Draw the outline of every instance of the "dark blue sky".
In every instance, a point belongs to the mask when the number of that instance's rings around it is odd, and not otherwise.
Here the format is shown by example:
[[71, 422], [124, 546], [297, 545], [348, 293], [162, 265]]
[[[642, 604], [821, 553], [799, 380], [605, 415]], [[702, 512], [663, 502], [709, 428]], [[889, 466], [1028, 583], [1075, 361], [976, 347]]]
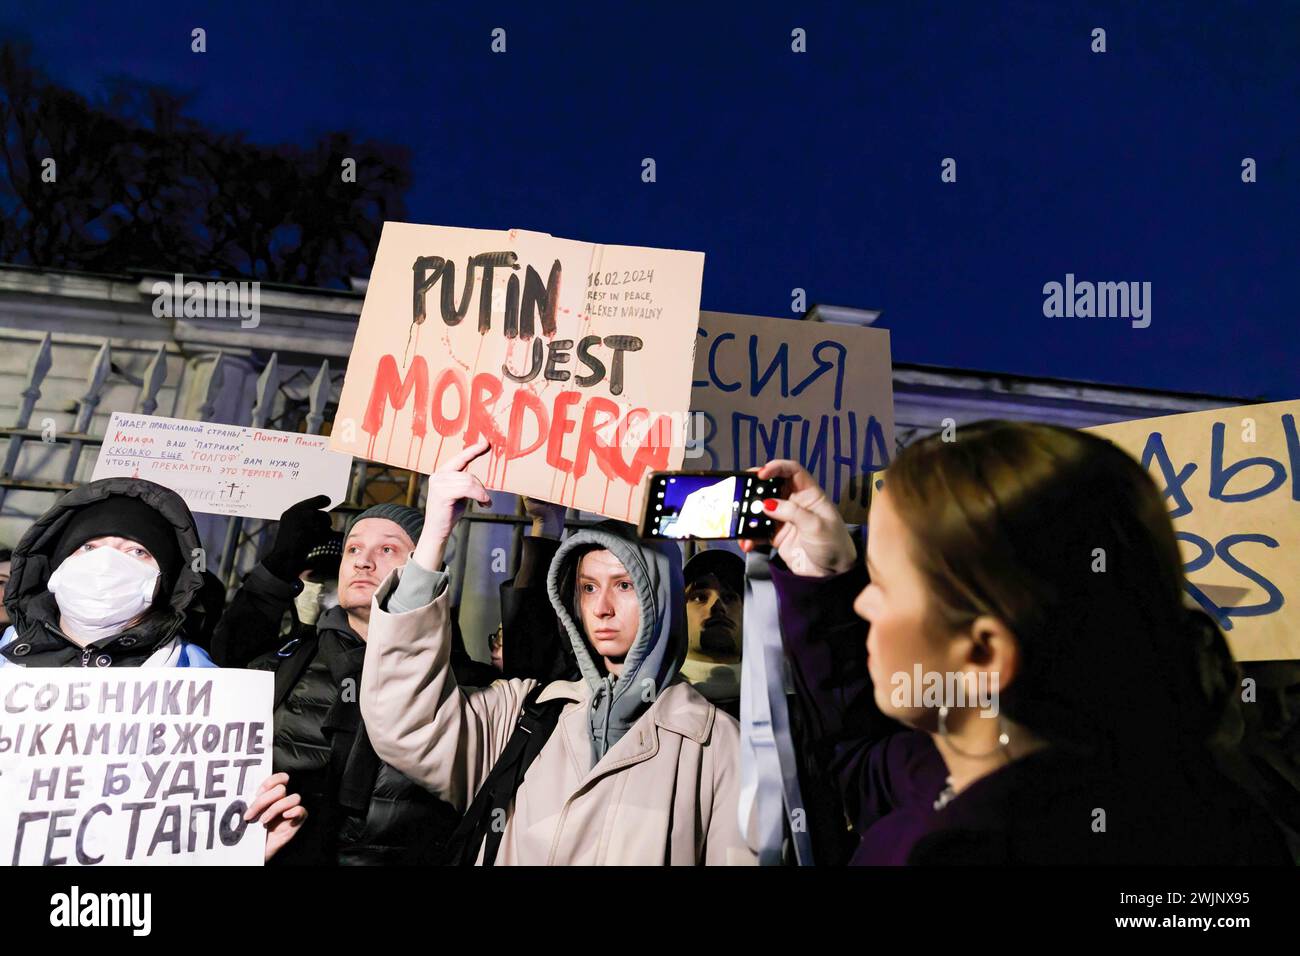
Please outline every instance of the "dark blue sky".
[[[28, 39], [51, 77], [94, 97], [110, 74], [128, 74], [194, 93], [193, 115], [263, 142], [306, 140], [336, 128], [410, 147], [415, 181], [407, 200], [413, 221], [462, 226], [534, 229], [585, 240], [704, 250], [704, 308], [788, 316], [793, 287], [804, 287], [811, 301], [882, 309], [898, 361], [1273, 399], [1300, 397], [1300, 3], [1094, 3], [648, 4], [636, 11], [546, 3], [416, 4], [323, 0], [307, 5], [234, 0], [220, 3], [36, 4], [0, 14], [0, 31]], [[1152, 325], [1134, 330], [1124, 318], [1044, 318], [1042, 287], [1069, 272], [1082, 280], [1152, 282]], [[190, 53], [190, 29], [207, 29], [208, 53]], [[1106, 28], [1108, 53], [1090, 53], [1092, 28]], [[1258, 183], [1241, 183], [1241, 159], [1258, 160]], [[958, 182], [940, 183], [942, 158], [956, 158]], [[490, 32], [507, 29], [507, 54], [490, 53]], [[807, 30], [808, 53], [790, 52], [792, 28]], [[641, 182], [642, 158], [656, 159], [658, 182]]]

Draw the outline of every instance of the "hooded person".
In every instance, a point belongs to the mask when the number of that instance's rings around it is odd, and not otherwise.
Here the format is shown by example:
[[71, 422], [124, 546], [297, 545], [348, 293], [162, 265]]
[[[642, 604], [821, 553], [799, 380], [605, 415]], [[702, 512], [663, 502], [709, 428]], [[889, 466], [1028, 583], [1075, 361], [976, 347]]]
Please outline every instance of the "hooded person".
[[546, 576], [550, 603], [573, 648], [581, 676], [576, 680], [501, 679], [485, 689], [461, 687], [450, 667], [452, 649], [448, 575], [440, 570], [445, 545], [469, 498], [490, 503], [481, 483], [463, 470], [488, 447], [479, 442], [430, 478], [424, 530], [411, 562], [387, 579], [374, 597], [362, 689], [362, 713], [379, 756], [462, 811], [469, 806], [517, 741], [538, 735], [518, 732], [537, 707], [553, 707], [554, 724], [506, 802], [504, 824], [477, 860], [501, 865], [714, 864], [754, 862], [738, 830], [739, 738], [737, 722], [703, 698], [679, 674], [687, 644], [680, 554], [674, 545], [639, 543], [625, 527], [609, 522], [573, 533], [559, 548]]
[[[28, 529], [13, 552], [11, 574], [4, 596], [12, 624], [0, 639], [0, 667], [216, 667], [203, 648], [208, 642], [224, 605], [224, 588], [214, 574], [196, 569], [193, 557], [203, 550], [193, 516], [183, 499], [169, 488], [142, 479], [116, 477], [91, 482], [66, 494]], [[298, 795], [283, 791], [288, 778], [273, 774], [258, 788], [244, 819], [260, 823], [267, 831], [263, 859], [270, 860], [293, 838], [308, 816]]]
[[13, 551], [5, 601], [11, 623], [0, 642], [0, 666], [49, 667], [215, 666], [202, 648], [220, 612], [211, 578], [192, 566], [191, 558], [202, 546], [190, 509], [176, 492], [146, 480], [120, 477], [93, 481], [66, 494], [29, 528]]
[[[608, 521], [572, 534], [559, 548], [547, 571], [547, 591], [553, 610], [569, 640], [591, 703], [587, 714], [593, 765], [606, 755], [648, 711], [652, 701], [680, 679], [678, 675], [686, 655], [687, 635], [683, 612], [681, 557], [677, 546], [669, 542], [640, 543], [620, 522]], [[636, 597], [639, 611], [634, 638], [617, 673], [612, 673], [604, 657], [592, 652], [581, 608], [581, 588], [595, 586], [587, 581], [588, 571], [583, 559], [590, 555], [600, 558], [610, 571], [625, 570]]]

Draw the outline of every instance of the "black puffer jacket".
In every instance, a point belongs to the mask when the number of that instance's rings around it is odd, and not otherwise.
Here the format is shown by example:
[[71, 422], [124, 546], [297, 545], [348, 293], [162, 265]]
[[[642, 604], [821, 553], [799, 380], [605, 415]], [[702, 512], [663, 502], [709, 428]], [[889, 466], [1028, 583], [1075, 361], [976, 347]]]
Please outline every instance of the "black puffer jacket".
[[[67, 493], [30, 526], [12, 553], [11, 577], [3, 598], [17, 635], [1, 651], [11, 662], [24, 666], [138, 666], [168, 643], [205, 647], [225, 600], [218, 580], [209, 573], [196, 570], [202, 545], [190, 510], [181, 497], [169, 489], [146, 480], [121, 477], [94, 481]], [[60, 633], [57, 603], [46, 587], [51, 573], [51, 554], [73, 513], [113, 496], [135, 497], [158, 512], [173, 527], [182, 563], [165, 601], [161, 595], [145, 618], [134, 627], [81, 648]]]
[[273, 770], [290, 774], [290, 790], [301, 794], [309, 815], [302, 831], [273, 859], [276, 865], [432, 865], [442, 862], [443, 847], [461, 817], [453, 808], [376, 757], [362, 724], [358, 701], [365, 644], [348, 625], [345, 611], [337, 607], [324, 611], [314, 628], [300, 627], [286, 644], [278, 635], [279, 624], [299, 587], [281, 580], [259, 565], [246, 579], [232, 605], [233, 617], [218, 626], [217, 646], [230, 645], [229, 626], [241, 628], [240, 645], [280, 646], [247, 664], [252, 669], [275, 670], [274, 741]]

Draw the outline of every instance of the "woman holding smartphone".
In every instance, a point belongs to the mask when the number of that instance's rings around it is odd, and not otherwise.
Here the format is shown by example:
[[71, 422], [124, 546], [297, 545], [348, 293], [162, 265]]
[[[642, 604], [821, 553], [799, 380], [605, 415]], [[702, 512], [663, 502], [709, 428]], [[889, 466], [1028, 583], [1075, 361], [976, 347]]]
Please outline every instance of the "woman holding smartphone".
[[769, 514], [782, 523], [772, 542], [784, 640], [800, 690], [835, 749], [834, 770], [860, 842], [854, 863], [1289, 863], [1283, 835], [1266, 814], [1217, 769], [1213, 741], [1224, 734], [1240, 683], [1222, 635], [1206, 615], [1184, 603], [1182, 561], [1167, 510], [1154, 483], [1136, 461], [1103, 439], [1061, 427], [986, 421], [960, 430], [952, 443], [929, 437], [899, 453], [871, 507], [865, 568], [834, 506], [808, 473], [793, 461], [770, 461], [758, 474], [790, 481], [790, 499], [767, 502]]

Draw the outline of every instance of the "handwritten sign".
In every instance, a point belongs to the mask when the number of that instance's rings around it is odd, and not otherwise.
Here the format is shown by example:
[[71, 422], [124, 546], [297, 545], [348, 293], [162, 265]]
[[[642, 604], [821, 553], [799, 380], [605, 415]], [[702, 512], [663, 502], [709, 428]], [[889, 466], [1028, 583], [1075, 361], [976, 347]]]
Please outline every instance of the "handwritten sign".
[[493, 449], [470, 469], [487, 487], [527, 495], [626, 520], [637, 520], [645, 472], [680, 467], [690, 397], [691, 351], [697, 322], [703, 263], [702, 253], [584, 243], [533, 232], [460, 229], [389, 222], [384, 225], [331, 437], [332, 447], [362, 457], [428, 473], [485, 436]]
[[324, 436], [121, 413], [112, 415], [93, 475], [94, 480], [120, 476], [146, 479], [177, 491], [193, 512], [274, 520], [295, 502], [320, 494], [328, 494], [333, 507], [346, 497], [352, 459], [330, 449]]
[[1090, 428], [1131, 453], [1149, 470], [1167, 501], [1183, 553], [1191, 596], [1218, 619], [1236, 659], [1242, 661], [1300, 659], [1300, 429], [1300, 400], [1168, 416]]
[[261, 865], [265, 840], [263, 828], [245, 823], [242, 817], [259, 785], [271, 772], [273, 674], [243, 670], [147, 668], [99, 670], [42, 668], [4, 668], [0, 673], [0, 859], [4, 865], [226, 864]]
[[790, 458], [804, 465], [839, 506], [846, 522], [865, 522], [870, 490], [867, 474], [888, 465], [894, 445], [892, 374], [888, 331], [816, 322], [702, 311], [696, 344], [692, 410], [704, 418], [691, 434], [705, 455], [691, 458], [692, 468], [736, 470], [758, 465], [775, 458]]

